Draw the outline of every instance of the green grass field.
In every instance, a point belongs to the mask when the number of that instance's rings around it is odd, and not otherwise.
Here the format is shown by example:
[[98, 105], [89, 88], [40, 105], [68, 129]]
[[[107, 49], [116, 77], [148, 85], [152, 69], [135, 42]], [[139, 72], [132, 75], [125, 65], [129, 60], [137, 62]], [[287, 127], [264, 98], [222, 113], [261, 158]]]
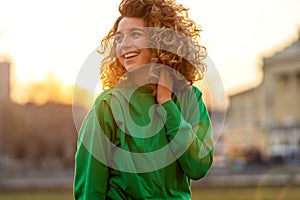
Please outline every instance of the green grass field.
[[[280, 187], [260, 187], [255, 188], [253, 187], [236, 187], [238, 188], [231, 187], [215, 188], [211, 187], [203, 188], [194, 188], [192, 200], [255, 200], [296, 200], [300, 199], [300, 186], [294, 186], [290, 186]], [[50, 190], [52, 191], [0, 191], [0, 200], [72, 200], [72, 191], [56, 191]]]

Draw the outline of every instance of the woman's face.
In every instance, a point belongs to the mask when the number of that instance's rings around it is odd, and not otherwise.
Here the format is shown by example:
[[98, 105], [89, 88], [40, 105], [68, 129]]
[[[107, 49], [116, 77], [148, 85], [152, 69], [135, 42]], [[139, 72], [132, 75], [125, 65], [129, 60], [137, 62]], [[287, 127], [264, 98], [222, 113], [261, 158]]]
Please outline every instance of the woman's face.
[[128, 72], [138, 68], [145, 64], [149, 63], [151, 56], [151, 51], [148, 47], [148, 39], [147, 34], [145, 28], [143, 19], [139, 18], [128, 17], [124, 17], [119, 23], [117, 31], [115, 35], [115, 39], [116, 51], [118, 58], [120, 62], [125, 68]]

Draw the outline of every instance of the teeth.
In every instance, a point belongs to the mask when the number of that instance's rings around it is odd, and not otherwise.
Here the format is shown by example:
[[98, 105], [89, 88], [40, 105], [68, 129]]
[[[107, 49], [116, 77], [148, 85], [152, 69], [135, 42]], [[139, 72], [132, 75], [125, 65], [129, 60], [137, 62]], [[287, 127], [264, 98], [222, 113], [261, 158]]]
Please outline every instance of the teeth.
[[131, 52], [124, 55], [125, 60], [126, 59], [131, 57], [139, 55], [138, 54], [138, 52]]

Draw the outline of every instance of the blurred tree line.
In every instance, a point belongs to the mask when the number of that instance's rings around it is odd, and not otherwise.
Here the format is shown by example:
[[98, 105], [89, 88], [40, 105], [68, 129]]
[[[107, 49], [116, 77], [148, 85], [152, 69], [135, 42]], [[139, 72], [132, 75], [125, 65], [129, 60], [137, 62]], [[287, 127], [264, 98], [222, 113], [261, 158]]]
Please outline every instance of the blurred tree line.
[[[72, 168], [74, 164], [74, 156], [76, 148], [77, 136], [77, 132], [74, 123], [71, 105], [48, 102], [42, 105], [38, 105], [30, 103], [23, 105], [16, 104], [9, 101], [0, 102], [0, 157], [4, 163], [4, 167], [9, 169], [16, 168], [21, 164], [22, 166], [34, 169], [39, 168]], [[85, 110], [83, 107], [79, 109]]]

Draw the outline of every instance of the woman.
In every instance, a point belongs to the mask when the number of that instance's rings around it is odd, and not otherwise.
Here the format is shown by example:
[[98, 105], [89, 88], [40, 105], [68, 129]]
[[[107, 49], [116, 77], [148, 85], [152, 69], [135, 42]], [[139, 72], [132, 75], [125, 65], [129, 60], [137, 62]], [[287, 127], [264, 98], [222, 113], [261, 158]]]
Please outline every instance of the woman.
[[188, 18], [186, 9], [172, 0], [123, 0], [119, 6], [120, 16], [109, 33], [102, 41], [103, 53], [108, 53], [101, 65], [103, 72], [101, 78], [105, 91], [100, 94], [84, 121], [80, 130], [76, 155], [76, 165], [74, 183], [74, 199], [191, 199], [190, 179], [197, 180], [205, 176], [213, 162], [213, 143], [211, 125], [207, 110], [202, 100], [202, 91], [191, 85], [197, 80], [202, 79], [205, 66], [202, 62], [206, 55], [205, 48], [200, 46], [197, 42], [199, 31], [193, 21]]

